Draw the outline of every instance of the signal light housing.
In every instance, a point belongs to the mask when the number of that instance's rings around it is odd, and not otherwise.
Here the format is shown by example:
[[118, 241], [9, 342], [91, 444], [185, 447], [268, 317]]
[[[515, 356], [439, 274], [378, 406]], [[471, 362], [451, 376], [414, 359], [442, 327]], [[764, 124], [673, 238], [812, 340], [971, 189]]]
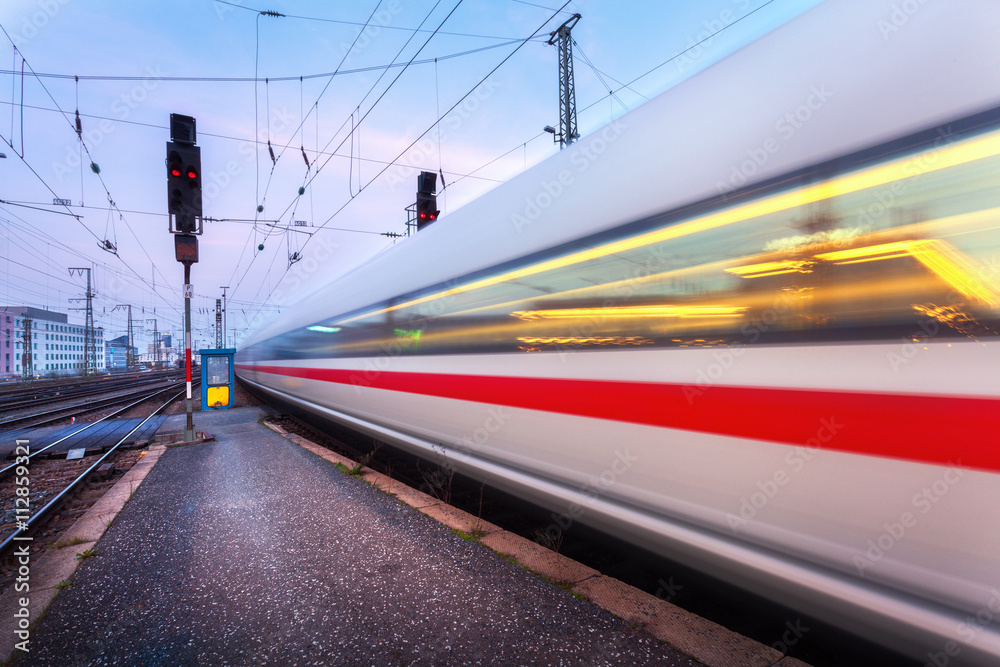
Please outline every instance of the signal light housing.
[[201, 234], [202, 200], [200, 148], [192, 144], [172, 142], [167, 142], [168, 210], [170, 214], [170, 230], [174, 233]]
[[417, 194], [416, 207], [417, 229], [418, 231], [427, 225], [435, 221], [439, 214], [436, 203], [436, 174], [432, 172], [423, 171], [418, 175], [417, 184]]
[[436, 196], [433, 194], [418, 192], [416, 204], [417, 226], [418, 230], [435, 221], [439, 214], [436, 204]]

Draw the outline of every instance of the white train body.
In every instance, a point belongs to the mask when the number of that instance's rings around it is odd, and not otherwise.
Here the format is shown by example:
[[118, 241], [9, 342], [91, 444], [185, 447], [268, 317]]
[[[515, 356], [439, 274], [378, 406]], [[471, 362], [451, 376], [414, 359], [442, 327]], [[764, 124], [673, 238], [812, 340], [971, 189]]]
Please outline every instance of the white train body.
[[262, 390], [427, 456], [444, 457], [459, 469], [552, 507], [554, 531], [583, 521], [920, 658], [946, 654], [951, 665], [1000, 662], [1000, 533], [997, 516], [1000, 505], [1000, 339], [1000, 49], [996, 48], [1000, 3], [983, 0], [937, 3], [838, 0], [825, 3], [396, 246], [295, 307], [247, 340], [237, 358], [238, 375]]

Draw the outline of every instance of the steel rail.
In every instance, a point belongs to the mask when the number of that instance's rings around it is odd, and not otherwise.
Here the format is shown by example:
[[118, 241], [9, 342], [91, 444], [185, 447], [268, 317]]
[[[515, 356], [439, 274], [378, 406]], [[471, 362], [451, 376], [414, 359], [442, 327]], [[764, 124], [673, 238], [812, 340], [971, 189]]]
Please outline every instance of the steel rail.
[[174, 395], [158, 408], [152, 411], [150, 415], [128, 433], [84, 472], [66, 487], [41, 509], [33, 515], [10, 535], [0, 544], [0, 559], [6, 557], [15, 543], [19, 541], [29, 542], [32, 538], [24, 536], [38, 526], [44, 518], [56, 508], [68, 494], [74, 490], [112, 454], [136, 431], [140, 429], [146, 422], [175, 400], [185, 394], [186, 389]]
[[[81, 428], [39, 449], [28, 456], [29, 460], [58, 444], [109, 419], [113, 418], [117, 415], [130, 409], [137, 405], [149, 400], [158, 395], [171, 390], [177, 385], [173, 385], [159, 390], [149, 394], [93, 422], [87, 424]], [[18, 465], [15, 463], [0, 469], [0, 479], [7, 473]]]
[[165, 381], [164, 377], [155, 379], [144, 379], [136, 381], [122, 380], [115, 383], [107, 383], [107, 386], [95, 386], [71, 387], [60, 389], [52, 388], [36, 392], [32, 396], [26, 393], [10, 399], [0, 396], [0, 410], [13, 411], [34, 405], [49, 404], [114, 391], [138, 388]]
[[[41, 426], [53, 422], [87, 413], [96, 410], [128, 401], [140, 394], [143, 390], [132, 392], [126, 395], [60, 408], [25, 416], [13, 418], [0, 422], [0, 428], [5, 428], [11, 425], [41, 417], [46, 417], [50, 415], [56, 415], [33, 424], [28, 425], [32, 427]], [[168, 390], [169, 386], [163, 389]]]

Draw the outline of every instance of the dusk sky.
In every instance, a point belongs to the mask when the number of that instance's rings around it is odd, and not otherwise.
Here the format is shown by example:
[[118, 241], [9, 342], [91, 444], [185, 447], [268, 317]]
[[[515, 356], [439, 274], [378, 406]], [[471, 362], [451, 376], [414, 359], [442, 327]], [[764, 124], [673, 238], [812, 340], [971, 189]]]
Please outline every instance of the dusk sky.
[[[288, 304], [397, 242], [382, 233], [405, 233], [405, 207], [413, 202], [418, 171], [442, 171], [446, 183], [438, 202], [444, 216], [558, 151], [545, 125], [559, 126], [557, 47], [546, 44], [549, 34], [576, 12], [583, 16], [573, 31], [579, 130], [586, 135], [817, 4], [819, 0], [571, 1], [566, 4], [520, 0], [375, 0], [353, 3], [271, 0], [266, 3], [193, 0], [151, 3], [104, 0], [4, 0], [0, 14], [0, 116], [0, 254], [1, 305], [30, 305], [65, 312], [84, 291], [82, 278], [68, 274], [68, 267], [93, 267], [96, 321], [108, 340], [125, 332], [125, 314], [114, 305], [131, 303], [137, 324], [155, 316], [160, 332], [183, 330], [182, 266], [175, 261], [166, 217], [165, 148], [171, 111], [197, 118], [206, 217], [200, 260], [192, 269], [194, 347], [213, 345], [214, 303], [228, 284], [230, 345]], [[150, 321], [136, 339], [142, 351], [153, 329]], [[79, 110], [83, 142], [74, 129]], [[83, 313], [73, 312], [69, 321], [83, 322]]]

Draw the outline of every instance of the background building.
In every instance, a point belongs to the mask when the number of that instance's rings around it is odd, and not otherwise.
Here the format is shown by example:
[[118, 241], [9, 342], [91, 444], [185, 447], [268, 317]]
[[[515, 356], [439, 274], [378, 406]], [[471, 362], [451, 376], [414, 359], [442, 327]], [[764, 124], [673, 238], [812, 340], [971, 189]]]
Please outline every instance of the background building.
[[[24, 371], [25, 353], [30, 354], [31, 372], [36, 377], [82, 374], [86, 372], [85, 348], [86, 350], [85, 325], [68, 323], [67, 314], [25, 306], [7, 306], [0, 308], [0, 338], [3, 342], [3, 362], [0, 377], [21, 377]], [[101, 372], [105, 366], [105, 349], [102, 328], [94, 328], [92, 368]], [[30, 321], [30, 341], [25, 341], [25, 323]]]
[[[127, 335], [123, 335], [119, 337], [105, 342], [105, 368], [108, 370], [123, 370], [127, 369], [129, 351]], [[138, 359], [136, 352], [136, 348], [132, 346], [131, 351], [133, 358]]]

